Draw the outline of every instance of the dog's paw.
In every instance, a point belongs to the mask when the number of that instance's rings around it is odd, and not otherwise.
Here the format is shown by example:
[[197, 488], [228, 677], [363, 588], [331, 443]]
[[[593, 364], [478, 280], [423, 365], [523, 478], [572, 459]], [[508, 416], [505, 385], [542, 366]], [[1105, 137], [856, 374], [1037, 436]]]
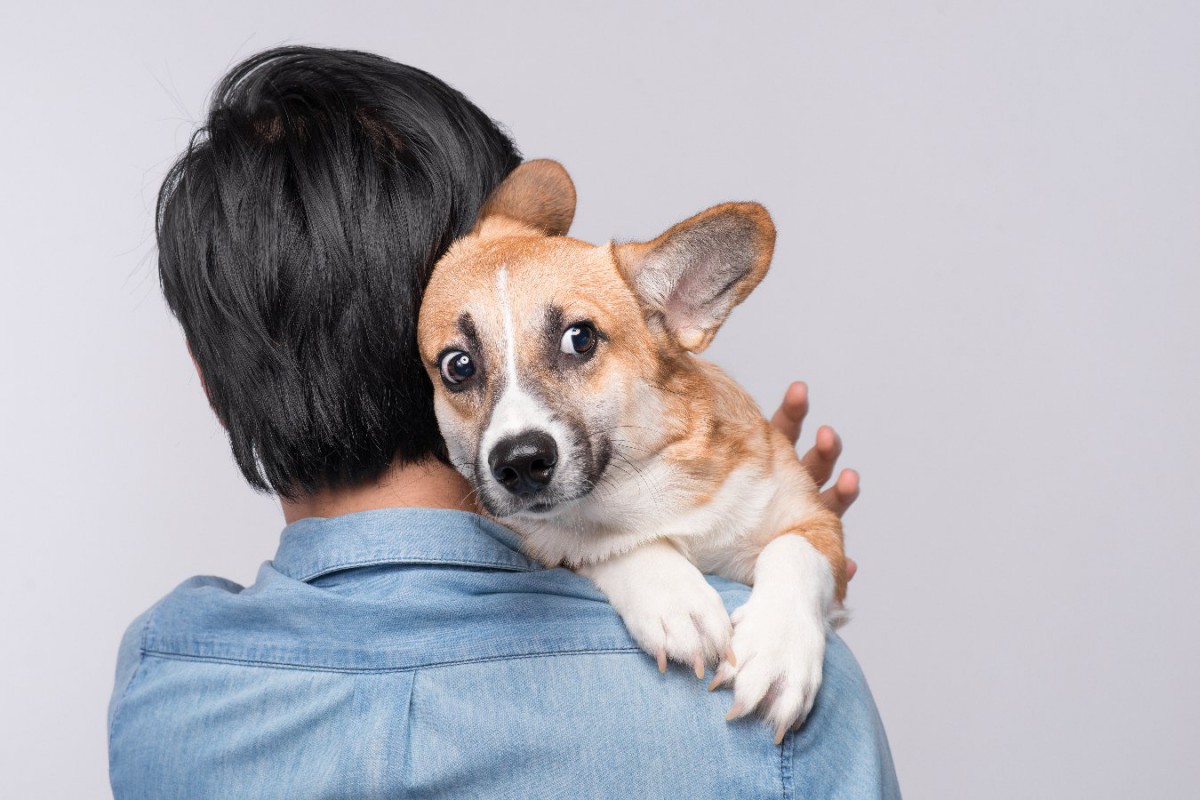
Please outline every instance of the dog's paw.
[[787, 731], [799, 728], [810, 712], [821, 684], [825, 644], [825, 623], [818, 615], [799, 613], [792, 606], [752, 594], [748, 602], [732, 614], [734, 629], [731, 645], [734, 658], [721, 664], [710, 689], [733, 680], [734, 701], [727, 718], [734, 719], [755, 712], [769, 722], [775, 730], [776, 744], [780, 743]]
[[661, 576], [656, 580], [628, 590], [620, 599], [612, 598], [630, 633], [642, 648], [656, 657], [660, 671], [665, 671], [668, 659], [690, 666], [699, 678], [703, 678], [706, 665], [715, 663], [728, 651], [732, 629], [731, 623], [718, 592], [706, 582], [698, 571]]

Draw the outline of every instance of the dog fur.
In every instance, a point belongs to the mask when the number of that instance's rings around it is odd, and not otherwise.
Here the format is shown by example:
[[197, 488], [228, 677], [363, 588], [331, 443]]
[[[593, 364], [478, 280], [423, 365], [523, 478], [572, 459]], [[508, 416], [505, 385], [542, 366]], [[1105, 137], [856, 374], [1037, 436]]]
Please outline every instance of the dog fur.
[[[427, 288], [419, 322], [419, 345], [435, 388], [437, 417], [453, 464], [472, 484], [484, 509], [518, 533], [527, 552], [549, 566], [566, 565], [591, 578], [610, 600], [639, 644], [665, 669], [667, 658], [692, 666], [701, 678], [707, 664], [718, 664], [712, 686], [733, 682], [731, 718], [756, 711], [774, 724], [778, 739], [806, 718], [820, 685], [826, 631], [839, 617], [847, 583], [840, 520], [822, 505], [816, 487], [786, 437], [772, 428], [748, 394], [717, 367], [698, 358], [732, 309], [764, 278], [773, 253], [775, 229], [766, 209], [755, 203], [727, 203], [705, 210], [645, 243], [593, 245], [565, 236], [574, 214], [575, 190], [564, 169], [553, 161], [532, 161], [520, 166], [489, 199], [472, 234], [455, 243], [437, 265]], [[547, 485], [519, 493], [502, 485], [493, 463], [499, 444], [534, 435], [556, 455], [536, 462]], [[749, 601], [729, 618], [704, 572], [753, 585]], [[587, 353], [573, 351], [588, 327], [595, 332]], [[451, 361], [470, 377], [446, 372]]]

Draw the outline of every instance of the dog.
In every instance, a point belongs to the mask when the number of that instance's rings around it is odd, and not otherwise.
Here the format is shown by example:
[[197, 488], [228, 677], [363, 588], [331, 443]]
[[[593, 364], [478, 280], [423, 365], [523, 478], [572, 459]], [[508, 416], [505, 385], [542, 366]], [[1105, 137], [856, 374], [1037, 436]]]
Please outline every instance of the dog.
[[[689, 218], [649, 242], [595, 246], [566, 236], [575, 210], [575, 187], [561, 164], [541, 159], [521, 164], [488, 198], [472, 233], [454, 243], [433, 268], [417, 326], [420, 351], [435, 388], [435, 410], [450, 461], [471, 483], [483, 510], [518, 533], [526, 552], [548, 566], [567, 566], [590, 578], [613, 604], [632, 636], [666, 670], [668, 658], [691, 666], [702, 680], [707, 665], [717, 665], [711, 688], [733, 682], [732, 719], [756, 711], [774, 726], [777, 743], [808, 716], [821, 682], [826, 632], [841, 619], [847, 579], [840, 520], [821, 503], [818, 491], [787, 438], [769, 425], [750, 396], [718, 367], [698, 358], [726, 318], [766, 275], [773, 253], [776, 230], [766, 209], [755, 203], [723, 203]], [[753, 585], [749, 600], [730, 616], [703, 572]]]

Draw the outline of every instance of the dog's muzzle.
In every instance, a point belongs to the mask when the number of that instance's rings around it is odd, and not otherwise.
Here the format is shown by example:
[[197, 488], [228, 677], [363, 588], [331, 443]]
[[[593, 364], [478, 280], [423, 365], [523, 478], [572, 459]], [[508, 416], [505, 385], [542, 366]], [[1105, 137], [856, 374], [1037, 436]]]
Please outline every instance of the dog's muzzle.
[[488, 463], [494, 479], [510, 493], [519, 497], [533, 495], [545, 489], [551, 482], [558, 459], [557, 445], [552, 437], [542, 431], [527, 431], [503, 439], [494, 446], [488, 456]]

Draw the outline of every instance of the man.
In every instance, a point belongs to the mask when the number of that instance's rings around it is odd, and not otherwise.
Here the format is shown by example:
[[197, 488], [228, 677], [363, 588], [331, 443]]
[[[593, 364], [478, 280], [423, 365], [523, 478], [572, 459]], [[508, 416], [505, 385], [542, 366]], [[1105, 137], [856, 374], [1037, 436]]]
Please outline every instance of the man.
[[[865, 682], [844, 643], [831, 639], [818, 704], [803, 729], [775, 747], [770, 729], [754, 720], [724, 721], [728, 697], [709, 693], [683, 668], [661, 676], [590, 582], [566, 570], [546, 570], [523, 556], [512, 533], [475, 513], [468, 485], [446, 463], [413, 333], [422, 290], [438, 255], [469, 228], [489, 192], [520, 162], [514, 146], [478, 108], [432, 76], [369, 54], [286, 47], [255, 56], [234, 69], [217, 89], [205, 127], [168, 175], [160, 196], [157, 222], [163, 290], [184, 331], [206, 391], [249, 483], [280, 495], [287, 524], [277, 554], [248, 589], [217, 578], [192, 578], [134, 622], [122, 642], [109, 718], [111, 780], [117, 798], [305, 797], [853, 797], [898, 795], [886, 739]], [[840, 445], [825, 428], [805, 460], [820, 482], [830, 478]], [[775, 420], [794, 440], [806, 408], [806, 389], [795, 385]], [[841, 514], [857, 494], [856, 475], [844, 473], [825, 500]], [[748, 588], [713, 578], [730, 610], [745, 601]]]

